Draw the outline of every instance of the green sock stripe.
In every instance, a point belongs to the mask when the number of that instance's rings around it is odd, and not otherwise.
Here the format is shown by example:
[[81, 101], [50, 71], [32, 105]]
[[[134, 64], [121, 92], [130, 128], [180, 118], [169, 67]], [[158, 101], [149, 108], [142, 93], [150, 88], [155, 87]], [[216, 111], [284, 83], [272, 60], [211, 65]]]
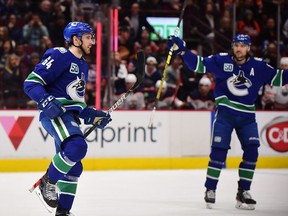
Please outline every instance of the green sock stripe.
[[70, 195], [75, 196], [77, 188], [77, 182], [72, 182], [59, 180], [57, 183], [57, 184], [60, 189], [61, 193], [65, 194], [69, 194]]
[[208, 167], [207, 172], [207, 176], [214, 177], [212, 178], [217, 178], [218, 179], [220, 175], [221, 171], [222, 170], [216, 169], [218, 168]]
[[243, 169], [240, 168], [239, 171], [239, 177], [242, 179], [252, 180], [253, 179], [254, 171], [255, 170]]
[[70, 169], [71, 169], [73, 165], [68, 164], [62, 157], [60, 153], [59, 153], [55, 155], [52, 161], [53, 164], [56, 169], [60, 172], [64, 174], [67, 174]]

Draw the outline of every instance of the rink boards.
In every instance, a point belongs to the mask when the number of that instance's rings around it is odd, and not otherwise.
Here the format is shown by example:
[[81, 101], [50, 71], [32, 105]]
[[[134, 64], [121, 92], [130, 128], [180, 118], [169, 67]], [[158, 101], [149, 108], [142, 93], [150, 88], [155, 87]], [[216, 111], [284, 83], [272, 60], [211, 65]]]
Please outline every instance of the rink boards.
[[[210, 141], [211, 129], [214, 117], [214, 112], [204, 111], [163, 111], [157, 110], [152, 128], [148, 128], [148, 123], [151, 111], [115, 111], [112, 115], [112, 122], [103, 130], [95, 130], [87, 137], [88, 151], [86, 158], [83, 162], [85, 170], [128, 169], [182, 169], [203, 168], [207, 166], [210, 147]], [[0, 171], [40, 171], [45, 170], [54, 154], [54, 141], [41, 126], [38, 120], [39, 115], [38, 111], [0, 111]], [[288, 168], [288, 112], [267, 112], [261, 111], [256, 114], [258, 123], [261, 146], [259, 150], [260, 157], [257, 167], [262, 168]], [[228, 153], [227, 168], [237, 168], [241, 159], [242, 151], [235, 133], [232, 134], [231, 148]], [[82, 124], [81, 128], [84, 133], [90, 128]]]

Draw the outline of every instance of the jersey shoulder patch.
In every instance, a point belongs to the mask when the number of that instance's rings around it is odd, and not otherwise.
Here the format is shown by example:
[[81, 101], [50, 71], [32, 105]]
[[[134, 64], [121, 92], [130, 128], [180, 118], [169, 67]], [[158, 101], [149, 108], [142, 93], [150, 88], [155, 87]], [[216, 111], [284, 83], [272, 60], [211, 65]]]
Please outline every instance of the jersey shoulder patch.
[[54, 47], [54, 50], [58, 50], [59, 52], [63, 54], [67, 52], [67, 49], [63, 47]]
[[219, 55], [222, 56], [227, 56], [228, 54], [229, 53], [220, 52]]

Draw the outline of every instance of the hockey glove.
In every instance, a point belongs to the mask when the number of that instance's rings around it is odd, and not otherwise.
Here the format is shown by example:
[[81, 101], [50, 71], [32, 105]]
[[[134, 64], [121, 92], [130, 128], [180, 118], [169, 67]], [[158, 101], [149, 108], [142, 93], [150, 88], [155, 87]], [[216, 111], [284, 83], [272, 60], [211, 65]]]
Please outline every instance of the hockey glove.
[[53, 119], [54, 119], [62, 115], [66, 110], [61, 103], [61, 102], [56, 99], [55, 98], [54, 96], [47, 94], [44, 95], [44, 96], [39, 102], [37, 106], [39, 110], [42, 110], [43, 112], [48, 118]]
[[[186, 49], [186, 42], [183, 40], [182, 40], [178, 37], [172, 35], [170, 36], [169, 37], [167, 41], [167, 47], [170, 49], [172, 46], [174, 51], [176, 54], [181, 54], [182, 51], [186, 51], [187, 47]], [[173, 46], [174, 44], [174, 48]]]
[[87, 124], [97, 124], [97, 128], [102, 129], [112, 120], [110, 114], [100, 110], [97, 110], [93, 108], [85, 107], [87, 108], [83, 109], [79, 116], [79, 117], [84, 119], [84, 123]]

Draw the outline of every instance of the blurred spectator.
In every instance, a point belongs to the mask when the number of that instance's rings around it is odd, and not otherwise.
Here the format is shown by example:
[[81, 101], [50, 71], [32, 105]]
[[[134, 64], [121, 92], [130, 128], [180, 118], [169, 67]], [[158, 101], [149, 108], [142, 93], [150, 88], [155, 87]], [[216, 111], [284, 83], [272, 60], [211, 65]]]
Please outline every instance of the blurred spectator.
[[[267, 84], [268, 85], [263, 86], [262, 89], [263, 94], [261, 97], [261, 101], [262, 109], [267, 110], [287, 110], [288, 108], [288, 85], [286, 85], [282, 87], [272, 87]], [[288, 69], [288, 57], [282, 57], [280, 60], [280, 68], [283, 69]]]
[[168, 51], [167, 44], [167, 40], [160, 40], [158, 43], [158, 48], [159, 48], [157, 52], [155, 54], [156, 60], [157, 58], [158, 65], [158, 69], [163, 70], [164, 70], [164, 69], [166, 62], [169, 50]]
[[4, 105], [6, 109], [14, 109], [22, 107], [22, 109], [25, 105], [23, 103], [23, 98], [24, 94], [23, 89], [23, 82], [21, 70], [19, 67], [19, 58], [15, 53], [11, 53], [6, 60], [4, 69], [3, 74], [3, 88], [4, 96], [3, 94], [4, 101]]
[[[163, 81], [162, 88], [160, 93], [160, 97], [157, 104], [157, 109], [172, 109], [173, 107], [173, 96], [168, 90], [167, 82], [165, 81]], [[158, 91], [160, 86], [161, 80], [158, 80], [155, 85], [155, 93], [156, 95]], [[147, 106], [148, 109], [152, 109], [153, 108], [155, 104], [155, 99], [154, 101], [150, 101]]]
[[233, 36], [232, 23], [230, 18], [228, 17], [222, 17], [220, 21], [220, 27], [218, 31], [215, 36], [215, 48], [216, 52], [230, 52], [231, 50], [231, 41]]
[[4, 41], [10, 40], [9, 39], [9, 31], [7, 27], [5, 26], [0, 26], [0, 56], [3, 51], [3, 48], [1, 48], [3, 45]]
[[26, 42], [31, 46], [35, 48], [36, 48], [40, 47], [41, 41], [44, 36], [49, 36], [48, 30], [47, 28], [42, 22], [39, 15], [35, 13], [34, 14], [33, 13], [29, 22], [23, 26], [23, 37], [25, 41]]
[[156, 95], [155, 92], [155, 85], [158, 80], [161, 80], [162, 76], [162, 73], [157, 69], [157, 65], [158, 63], [155, 57], [151, 56], [150, 56], [146, 59], [145, 74], [145, 75], [142, 83], [139, 88], [136, 88], [140, 91], [143, 92], [143, 93], [145, 97], [145, 103], [147, 104], [155, 100]]
[[[119, 108], [126, 109], [143, 109], [146, 107], [143, 93], [138, 91], [134, 91], [126, 98], [120, 106]], [[137, 80], [136, 76], [133, 74], [129, 74], [124, 78], [125, 82], [125, 92], [127, 92], [134, 84]], [[115, 95], [115, 102], [124, 94], [118, 94], [120, 95]]]
[[[261, 31], [261, 45], [262, 51], [263, 51], [267, 50], [267, 46], [271, 43], [276, 43], [277, 45], [277, 30], [275, 18], [271, 17], [269, 18], [268, 18], [264, 26]], [[284, 50], [283, 36], [280, 31], [280, 39], [279, 43], [280, 47], [280, 52]]]
[[131, 5], [131, 12], [128, 14], [129, 15], [124, 17], [124, 21], [123, 25], [129, 26], [131, 30], [131, 38], [134, 42], [135, 41], [139, 38], [140, 38], [142, 31], [143, 28], [147, 29], [150, 33], [154, 33], [159, 39], [161, 38], [158, 32], [155, 31], [154, 27], [150, 25], [150, 24], [147, 20], [145, 15], [144, 12], [141, 12], [140, 5], [138, 2], [136, 2]]
[[170, 64], [167, 68], [167, 73], [166, 78], [167, 88], [174, 93], [179, 82], [180, 76], [180, 71], [182, 67], [182, 60], [180, 56], [178, 55], [171, 59], [171, 63]]
[[0, 65], [2, 65], [2, 67], [5, 65], [6, 61], [10, 54], [12, 54], [14, 51], [15, 45], [15, 41], [11, 40], [5, 40], [4, 42], [3, 40], [2, 46], [0, 48]]
[[252, 11], [248, 9], [246, 9], [244, 15], [241, 20], [240, 19], [237, 25], [238, 34], [239, 33], [243, 34], [247, 34], [250, 36], [252, 44], [257, 45], [255, 46], [260, 45], [260, 34], [261, 30], [259, 24], [256, 19], [255, 19]]
[[205, 6], [204, 13], [200, 14], [200, 19], [197, 25], [197, 29], [200, 36], [202, 40], [203, 52], [203, 56], [205, 56], [209, 55], [214, 52], [214, 41], [215, 35], [214, 31], [219, 28], [219, 16], [212, 2], [207, 2]]
[[266, 62], [272, 66], [272, 67], [277, 68], [277, 45], [273, 42], [272, 42], [267, 45], [267, 49], [264, 51], [264, 55], [263, 58]]
[[118, 42], [118, 46], [119, 52], [121, 59], [125, 60], [129, 60], [131, 56], [135, 54], [134, 49], [134, 44], [131, 39], [130, 34], [131, 34], [130, 29], [130, 28], [126, 26], [121, 26], [119, 30]]
[[[278, 87], [272, 87], [275, 88], [275, 94], [274, 109], [277, 110], [288, 110], [288, 85], [284, 85], [286, 86]], [[288, 68], [288, 57], [282, 57], [280, 60], [280, 68], [283, 70], [287, 70]]]
[[50, 24], [49, 34], [51, 39], [53, 42], [53, 46], [59, 47], [63, 47], [65, 46], [65, 42], [63, 36], [63, 32], [65, 27], [67, 23], [65, 16], [61, 14], [60, 14], [53, 17], [54, 21], [51, 23]]
[[22, 32], [22, 28], [19, 24], [18, 19], [16, 15], [17, 14], [11, 14], [8, 16], [7, 25], [9, 33], [9, 37], [17, 43], [22, 42], [23, 38]]
[[147, 53], [145, 53], [147, 57], [148, 52], [144, 50], [148, 48], [149, 48], [151, 54], [155, 55], [159, 48], [157, 44], [153, 41], [151, 39], [149, 30], [145, 28], [144, 27], [141, 31], [141, 35], [138, 39], [134, 44], [134, 48], [135, 52], [136, 52], [141, 49], [142, 49]]
[[188, 96], [186, 105], [187, 109], [188, 107], [193, 109], [202, 110], [213, 110], [215, 106], [214, 103], [215, 101], [213, 93], [211, 90], [211, 82], [209, 78], [205, 76], [203, 76], [200, 80], [198, 89], [196, 89]]
[[[49, 0], [41, 0], [40, 4], [39, 5], [39, 10], [38, 8], [40, 18], [43, 23], [43, 25], [47, 27], [48, 29], [49, 32], [50, 30], [50, 24], [51, 24], [56, 20], [54, 20], [52, 15], [53, 13], [53, 6], [51, 1]], [[57, 30], [60, 31], [60, 29]]]
[[[178, 88], [176, 97], [181, 101], [182, 101], [186, 102], [187, 100], [188, 95], [197, 88], [198, 88], [199, 80], [201, 79], [202, 75], [202, 74], [197, 73], [189, 70], [189, 69], [186, 64], [183, 64], [183, 65], [180, 71], [180, 77], [178, 85], [179, 86]], [[199, 53], [195, 50], [192, 50], [192, 52], [196, 54]]]

